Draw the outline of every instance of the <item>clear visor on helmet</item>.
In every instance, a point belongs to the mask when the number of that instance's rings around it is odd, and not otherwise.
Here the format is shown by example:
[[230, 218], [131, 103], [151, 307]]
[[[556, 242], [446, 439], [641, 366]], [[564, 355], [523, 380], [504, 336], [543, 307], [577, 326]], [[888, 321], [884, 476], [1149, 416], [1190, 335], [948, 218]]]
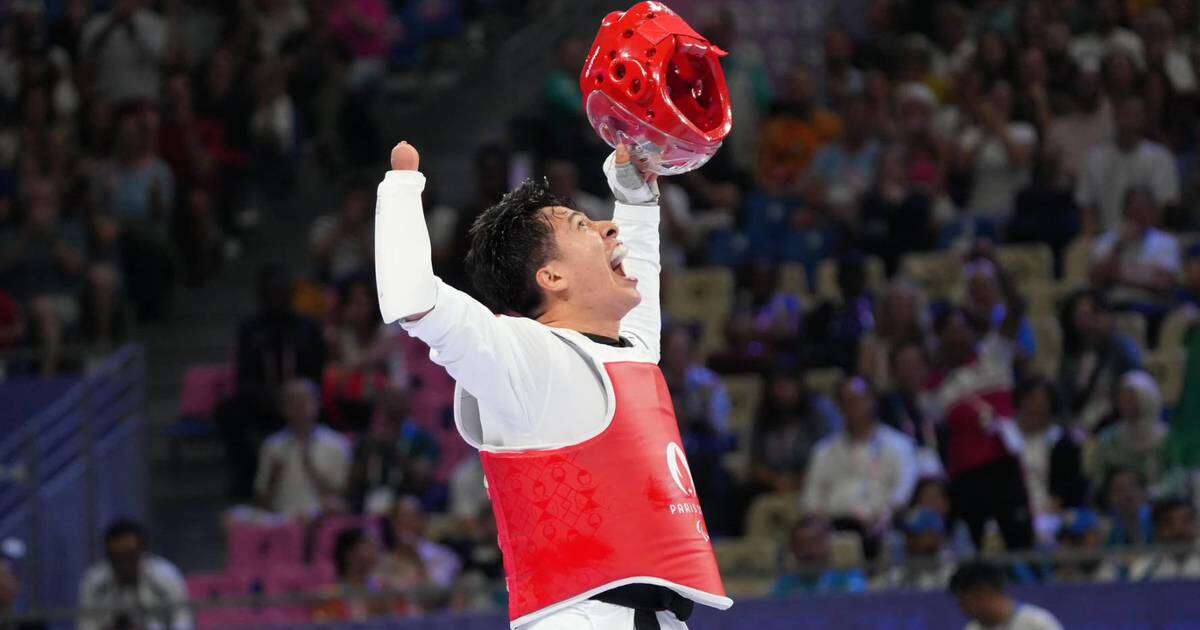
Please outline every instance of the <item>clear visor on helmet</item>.
[[587, 96], [585, 107], [590, 124], [608, 145], [615, 148], [621, 141], [626, 144], [635, 160], [644, 160], [645, 168], [660, 175], [675, 175], [695, 170], [707, 162], [721, 146], [721, 142], [700, 144], [683, 140], [640, 118], [602, 92], [598, 90]]

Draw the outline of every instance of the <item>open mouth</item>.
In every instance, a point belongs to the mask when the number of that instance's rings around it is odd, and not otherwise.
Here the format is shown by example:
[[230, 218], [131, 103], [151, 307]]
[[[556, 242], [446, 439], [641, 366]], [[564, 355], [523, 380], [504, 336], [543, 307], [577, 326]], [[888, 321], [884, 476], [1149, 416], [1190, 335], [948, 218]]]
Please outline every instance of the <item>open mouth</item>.
[[623, 262], [628, 253], [627, 247], [623, 245], [617, 245], [612, 251], [610, 255], [610, 267], [615, 274], [623, 278], [628, 278], [624, 268]]

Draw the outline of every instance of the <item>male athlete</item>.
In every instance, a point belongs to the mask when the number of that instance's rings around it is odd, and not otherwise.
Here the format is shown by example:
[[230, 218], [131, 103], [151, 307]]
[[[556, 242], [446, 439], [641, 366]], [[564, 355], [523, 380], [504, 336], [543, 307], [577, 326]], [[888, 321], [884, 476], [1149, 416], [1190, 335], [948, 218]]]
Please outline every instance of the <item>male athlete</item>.
[[616, 201], [613, 221], [592, 221], [538, 184], [526, 181], [480, 215], [471, 227], [466, 269], [487, 307], [433, 276], [420, 196], [425, 183], [416, 149], [403, 141], [391, 151], [391, 169], [379, 186], [376, 214], [376, 266], [380, 304], [385, 323], [395, 322], [431, 347], [431, 358], [456, 378], [455, 421], [461, 436], [480, 452], [504, 557], [511, 627], [526, 630], [635, 630], [684, 628], [695, 602], [722, 609], [729, 608], [681, 443], [671, 400], [660, 370], [659, 241], [658, 188], [653, 176], [644, 177], [621, 145], [603, 166]]

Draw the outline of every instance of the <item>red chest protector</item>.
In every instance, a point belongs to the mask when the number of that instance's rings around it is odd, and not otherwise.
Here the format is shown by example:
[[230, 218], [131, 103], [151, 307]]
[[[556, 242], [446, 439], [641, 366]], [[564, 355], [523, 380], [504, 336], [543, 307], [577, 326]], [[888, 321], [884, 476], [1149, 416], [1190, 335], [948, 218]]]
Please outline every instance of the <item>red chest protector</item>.
[[610, 425], [597, 435], [581, 443], [551, 450], [480, 453], [495, 513], [510, 599], [510, 620], [517, 626], [616, 586], [637, 582], [665, 586], [696, 602], [723, 609], [733, 605], [724, 590], [688, 466], [667, 387], [657, 364], [640, 362], [611, 362], [603, 364], [614, 393], [615, 411]]

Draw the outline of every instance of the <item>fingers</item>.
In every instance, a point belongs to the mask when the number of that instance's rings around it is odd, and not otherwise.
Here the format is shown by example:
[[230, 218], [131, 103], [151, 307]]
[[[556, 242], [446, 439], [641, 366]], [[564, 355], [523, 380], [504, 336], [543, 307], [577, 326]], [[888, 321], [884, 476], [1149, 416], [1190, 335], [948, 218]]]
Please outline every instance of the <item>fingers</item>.
[[419, 166], [419, 154], [416, 149], [405, 141], [402, 141], [391, 150], [391, 166], [392, 170], [417, 170]]

